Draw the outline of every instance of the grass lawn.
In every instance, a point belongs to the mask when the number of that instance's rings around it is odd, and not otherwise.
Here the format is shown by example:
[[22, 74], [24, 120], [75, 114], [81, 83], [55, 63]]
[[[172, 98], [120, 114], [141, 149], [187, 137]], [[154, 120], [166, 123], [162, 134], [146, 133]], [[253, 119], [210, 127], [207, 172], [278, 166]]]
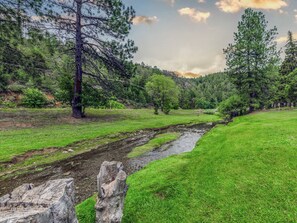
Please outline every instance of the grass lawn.
[[132, 158], [137, 157], [143, 155], [143, 154], [154, 150], [155, 149], [160, 147], [165, 144], [175, 140], [180, 137], [180, 133], [173, 132], [169, 132], [169, 133], [160, 134], [156, 136], [146, 144], [135, 148], [127, 155], [128, 158]]
[[259, 113], [237, 118], [227, 126], [218, 126], [203, 137], [196, 147], [192, 152], [153, 162], [146, 168], [132, 175], [128, 179], [129, 188], [125, 203], [124, 217], [123, 222], [143, 222], [160, 222], [164, 223], [181, 222], [287, 222], [297, 222], [297, 111], [272, 111]]
[[97, 194], [94, 194], [94, 195], [83, 202], [75, 207], [76, 212], [79, 223], [95, 223], [96, 217], [95, 206], [97, 198]]
[[62, 147], [78, 141], [92, 139], [97, 137], [101, 137], [124, 132], [131, 132], [148, 128], [158, 128], [178, 124], [199, 123], [217, 121], [221, 118], [214, 115], [198, 115], [196, 110], [184, 110], [172, 111], [170, 115], [154, 115], [152, 110], [145, 109], [137, 110], [128, 109], [126, 110], [99, 110], [93, 109], [88, 111], [89, 119], [79, 120], [70, 119], [70, 109], [26, 109], [22, 110], [16, 109], [0, 109], [0, 162], [9, 161], [14, 157], [31, 150], [38, 150], [43, 148], [58, 147]]

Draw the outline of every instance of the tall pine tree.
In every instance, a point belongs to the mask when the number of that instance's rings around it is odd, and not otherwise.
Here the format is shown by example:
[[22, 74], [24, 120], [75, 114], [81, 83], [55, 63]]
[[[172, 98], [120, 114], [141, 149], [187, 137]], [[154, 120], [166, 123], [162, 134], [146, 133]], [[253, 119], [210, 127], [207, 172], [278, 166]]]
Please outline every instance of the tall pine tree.
[[102, 88], [104, 88], [111, 74], [118, 74], [112, 78], [125, 78], [130, 76], [130, 72], [127, 72], [127, 66], [129, 69], [131, 64], [126, 62], [131, 59], [137, 48], [132, 40], [127, 39], [135, 13], [132, 7], [126, 7], [121, 0], [48, 0], [47, 8], [45, 10], [45, 17], [54, 22], [54, 26], [49, 29], [54, 29], [56, 34], [60, 34], [59, 36], [67, 41], [71, 42], [74, 46], [72, 50], [75, 63], [74, 86], [74, 94], [72, 102], [72, 116], [76, 118], [80, 118], [84, 116], [83, 112], [84, 108], [83, 99], [83, 76], [95, 78], [99, 83]]
[[234, 35], [234, 43], [229, 45], [224, 51], [227, 63], [227, 71], [231, 80], [236, 87], [241, 97], [247, 100], [250, 112], [254, 111], [256, 108], [263, 107], [266, 102], [264, 101], [265, 95], [269, 95], [271, 86], [273, 85], [271, 77], [271, 73], [278, 61], [279, 55], [276, 49], [276, 43], [274, 40], [278, 31], [275, 26], [272, 30], [267, 28], [267, 22], [263, 13], [254, 11], [251, 9], [246, 9], [238, 26], [238, 31]]
[[285, 76], [289, 74], [297, 68], [297, 44], [295, 40], [293, 39], [293, 35], [291, 31], [289, 31], [288, 34], [288, 38], [287, 42], [285, 46], [285, 58], [281, 66], [280, 70], [280, 74], [283, 76]]
[[288, 37], [287, 42], [285, 46], [285, 57], [280, 69], [279, 74], [280, 72], [280, 79], [279, 88], [278, 90], [279, 94], [278, 101], [283, 105], [293, 100], [290, 94], [291, 90], [287, 90], [290, 88], [289, 83], [291, 82], [290, 78], [291, 79], [290, 75], [297, 67], [297, 44], [293, 37], [293, 35], [291, 31], [288, 32]]

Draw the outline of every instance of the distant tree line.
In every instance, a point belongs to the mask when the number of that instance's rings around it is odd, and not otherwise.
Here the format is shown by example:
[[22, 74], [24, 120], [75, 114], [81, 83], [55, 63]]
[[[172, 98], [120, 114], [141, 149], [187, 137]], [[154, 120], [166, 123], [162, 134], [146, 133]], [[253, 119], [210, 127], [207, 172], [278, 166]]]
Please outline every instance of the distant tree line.
[[[39, 107], [59, 103], [73, 107], [73, 116], [78, 118], [84, 115], [85, 108], [89, 107], [104, 108], [118, 108], [131, 107], [135, 108], [154, 107], [156, 114], [160, 110], [167, 114], [171, 109], [212, 109], [219, 108], [222, 113], [232, 117], [254, 111], [259, 109], [289, 106], [295, 106], [297, 102], [297, 44], [293, 37], [292, 32], [288, 32], [288, 38], [285, 48], [285, 58], [281, 63], [280, 54], [277, 50], [275, 40], [277, 32], [276, 28], [268, 29], [264, 14], [247, 8], [238, 25], [238, 30], [234, 35], [234, 43], [230, 44], [224, 51], [227, 62], [227, 68], [225, 72], [212, 74], [192, 79], [178, 77], [172, 72], [141, 64], [132, 64], [130, 60], [137, 49], [132, 41], [127, 39], [134, 13], [133, 8], [126, 8], [120, 0], [106, 0], [98, 2], [88, 1], [81, 2], [81, 11], [77, 9], [81, 1], [68, 0], [64, 1], [52, 0], [2, 0], [0, 4], [0, 104], [7, 106], [15, 106], [13, 99], [5, 97], [5, 93], [12, 92], [25, 95], [22, 104], [29, 107]], [[99, 16], [98, 12], [102, 7], [105, 13], [103, 17]], [[44, 94], [52, 96], [46, 98]]]

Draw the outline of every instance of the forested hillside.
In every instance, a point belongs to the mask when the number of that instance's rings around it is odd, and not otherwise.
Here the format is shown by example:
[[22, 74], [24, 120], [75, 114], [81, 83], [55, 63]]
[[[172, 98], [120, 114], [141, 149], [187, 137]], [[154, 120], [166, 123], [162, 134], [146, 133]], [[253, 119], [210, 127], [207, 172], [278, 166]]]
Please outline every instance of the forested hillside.
[[[70, 105], [73, 94], [73, 73], [75, 69], [75, 65], [72, 60], [72, 55], [68, 53], [68, 43], [64, 43], [54, 36], [48, 33], [44, 33], [37, 29], [30, 29], [21, 42], [17, 38], [11, 35], [8, 41], [4, 36], [0, 46], [1, 74], [0, 72], [1, 84], [0, 88], [1, 96], [1, 107], [7, 107], [24, 106], [20, 98], [29, 88], [39, 90], [47, 96], [48, 106], [53, 106]], [[154, 74], [158, 74], [165, 75], [172, 78], [182, 90], [179, 101], [179, 107], [188, 109], [193, 108], [203, 108], [207, 109], [217, 107], [219, 103], [227, 98], [235, 92], [234, 88], [225, 73], [219, 73], [193, 79], [183, 78], [176, 76], [174, 72], [164, 71], [156, 67], [147, 66], [143, 64], [134, 64], [134, 69], [130, 79], [114, 79], [114, 75], [110, 74], [105, 80], [105, 88], [102, 88], [96, 79], [86, 76], [86, 80], [84, 85], [86, 106], [101, 107], [119, 106], [116, 102], [110, 105], [110, 101], [116, 101], [135, 108], [147, 107], [151, 105], [151, 99], [146, 92], [145, 86], [149, 79]], [[3, 36], [6, 33], [1, 32]]]
[[[132, 58], [137, 49], [132, 40], [127, 38], [135, 17], [135, 12], [132, 7], [127, 7], [120, 1], [113, 5], [106, 1], [94, 4], [91, 0], [75, 2], [82, 8], [76, 9], [69, 0], [62, 3], [56, 0], [43, 1], [25, 0], [17, 2], [6, 0], [0, 5], [1, 20], [0, 25], [0, 99], [1, 107], [10, 107], [23, 106], [27, 107], [72, 106], [73, 117], [80, 118], [84, 116], [84, 112], [87, 107], [104, 108], [123, 108], [127, 107], [138, 108], [154, 106], [158, 110], [159, 106], [162, 112], [166, 106], [170, 109], [215, 109], [221, 104], [220, 113], [235, 116], [260, 109], [292, 105], [296, 102], [296, 70], [297, 45], [292, 33], [288, 33], [287, 43], [285, 47], [285, 58], [282, 63], [275, 42], [277, 32], [277, 28], [268, 29], [264, 14], [247, 9], [240, 23], [233, 43], [228, 45], [224, 51], [226, 58], [227, 68], [225, 73], [210, 74], [203, 77], [189, 79], [181, 77], [174, 72], [162, 70], [156, 67], [133, 63]], [[105, 17], [94, 17], [95, 10], [103, 10]], [[259, 26], [254, 30], [249, 28], [250, 21], [255, 21]], [[152, 83], [155, 90], [149, 94], [148, 83]], [[171, 89], [166, 89], [166, 84], [174, 80]], [[163, 75], [170, 79], [163, 79], [154, 75]], [[153, 76], [157, 78], [156, 82], [152, 81]], [[174, 94], [167, 93], [174, 90]]]

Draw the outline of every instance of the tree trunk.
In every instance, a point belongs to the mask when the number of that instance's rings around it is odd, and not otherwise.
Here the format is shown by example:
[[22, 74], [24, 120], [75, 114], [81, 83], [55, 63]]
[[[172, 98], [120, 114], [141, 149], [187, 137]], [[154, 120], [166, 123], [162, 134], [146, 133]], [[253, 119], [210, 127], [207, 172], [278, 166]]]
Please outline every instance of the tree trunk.
[[159, 107], [155, 102], [154, 104], [154, 114], [157, 115], [160, 113], [158, 111]]
[[18, 0], [17, 3], [17, 17], [16, 21], [17, 25], [17, 32], [18, 32], [17, 34], [20, 41], [22, 38], [22, 20], [21, 15], [22, 17], [21, 12], [22, 14], [21, 9], [21, 0]]
[[249, 106], [249, 113], [255, 112], [254, 111], [255, 109], [253, 105], [254, 103], [254, 93], [250, 93]]
[[76, 69], [74, 87], [74, 94], [72, 102], [72, 116], [75, 118], [82, 118], [84, 114], [83, 115], [82, 99], [81, 97], [82, 93], [82, 43], [81, 22], [81, 16], [82, 4], [82, 0], [77, 0], [76, 2], [77, 6], [76, 19], [76, 44], [75, 57]]

